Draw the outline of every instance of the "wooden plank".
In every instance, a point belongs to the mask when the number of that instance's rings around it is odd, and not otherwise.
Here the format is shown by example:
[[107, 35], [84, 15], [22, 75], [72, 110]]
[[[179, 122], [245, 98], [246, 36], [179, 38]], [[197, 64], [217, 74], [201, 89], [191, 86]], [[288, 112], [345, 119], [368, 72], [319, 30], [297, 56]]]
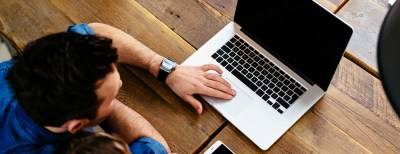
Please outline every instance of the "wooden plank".
[[385, 16], [389, 9], [388, 5], [387, 0], [350, 0], [337, 14], [339, 17], [351, 25], [352, 25], [354, 32], [352, 37], [347, 48], [350, 54], [352, 54], [356, 61], [358, 60], [367, 64], [363, 67], [368, 70], [368, 69], [372, 72], [378, 72], [377, 61], [377, 43], [381, 25], [383, 21]]
[[180, 63], [196, 50], [188, 44], [151, 14], [133, 0], [118, 0], [114, 1], [100, 0], [96, 1], [92, 0], [88, 1], [70, 0], [72, 1], [51, 0], [52, 3], [61, 10], [72, 20], [77, 23], [84, 23], [99, 22], [109, 24], [122, 30], [133, 36], [155, 51], [164, 56], [172, 57]]
[[400, 130], [400, 123], [399, 118], [392, 108], [386, 96], [382, 86], [381, 81], [370, 74], [364, 70], [347, 59], [343, 58], [335, 74], [331, 84], [338, 89], [342, 91], [347, 95], [374, 113], [383, 120]]
[[372, 112], [367, 108], [361, 105], [357, 102], [348, 96], [346, 96], [343, 92], [332, 86], [328, 90], [327, 95], [321, 100], [325, 103], [320, 103], [315, 106], [314, 107], [316, 113], [332, 123], [336, 127], [340, 129], [349, 136], [365, 147], [370, 151], [374, 153], [400, 153], [400, 131], [393, 126], [384, 121], [379, 117]]
[[165, 0], [161, 1], [153, 0], [137, 0], [140, 4], [148, 10], [162, 22], [164, 23], [171, 29], [196, 48], [200, 47], [213, 36], [230, 21], [223, 15], [214, 10], [204, 6], [202, 1], [190, 0]]
[[[128, 89], [124, 101], [128, 101], [131, 107], [140, 110], [140, 113], [145, 114], [147, 119], [151, 122], [155, 122], [158, 127], [168, 142], [174, 152], [185, 153], [190, 153], [197, 149], [199, 145], [203, 144], [214, 131], [220, 127], [225, 120], [214, 110], [207, 104], [204, 105], [205, 112], [200, 116], [185, 102], [177, 96], [164, 84], [157, 81], [156, 79], [146, 72], [137, 68], [129, 67], [128, 69], [136, 74], [125, 78]], [[100, 22], [109, 24], [119, 28], [130, 34], [154, 50], [162, 55], [171, 57], [181, 62], [189, 56], [195, 50], [191, 46], [134, 1], [127, 1], [123, 0], [115, 1], [109, 1], [105, 0], [101, 1], [77, 1], [79, 0], [72, 1], [52, 0], [51, 3], [64, 12], [72, 20], [77, 23], [84, 22]], [[138, 104], [134, 103], [144, 99], [148, 102], [154, 101], [157, 113], [149, 110], [153, 110], [152, 105]], [[141, 88], [137, 85], [133, 85], [133, 82], [140, 82], [145, 82], [147, 88]], [[132, 94], [150, 95], [143, 98], [137, 98]], [[159, 118], [167, 122], [160, 124]], [[173, 119], [181, 119], [181, 121], [175, 123]], [[167, 104], [159, 108], [157, 108], [163, 103]], [[139, 78], [132, 81], [130, 79], [135, 77]], [[148, 106], [142, 108], [141, 105]], [[179, 136], [173, 134], [179, 133]]]
[[24, 45], [33, 40], [45, 35], [57, 32], [65, 31], [68, 25], [72, 25], [72, 21], [56, 8], [51, 4], [46, 1], [36, 0], [15, 0], [11, 1], [1, 0], [0, 3], [0, 31], [11, 37], [19, 49], [23, 49]]

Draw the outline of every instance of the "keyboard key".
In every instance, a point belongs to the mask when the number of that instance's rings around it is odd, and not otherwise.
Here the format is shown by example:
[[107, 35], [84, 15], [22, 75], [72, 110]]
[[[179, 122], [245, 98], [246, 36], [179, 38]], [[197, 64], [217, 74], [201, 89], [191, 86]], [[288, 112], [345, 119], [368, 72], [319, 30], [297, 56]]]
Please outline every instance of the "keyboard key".
[[288, 80], [286, 80], [282, 82], [286, 85], [289, 85], [290, 83], [290, 81]]
[[[230, 48], [232, 48], [234, 46], [231, 42], [227, 42], [226, 45], [227, 46]], [[232, 40], [232, 39], [231, 38], [231, 40]]]
[[300, 84], [296, 82], [296, 84], [295, 82], [296, 87], [301, 87], [301, 85]]
[[287, 90], [287, 95], [291, 96], [295, 93], [291, 90], [289, 90], [288, 92]]
[[245, 76], [249, 79], [250, 79], [254, 76], [250, 73], [252, 72], [249, 73]]
[[275, 99], [279, 96], [278, 95], [274, 93], [275, 94], [273, 94], [270, 96]]
[[234, 67], [238, 66], [238, 63], [236, 61], [232, 63], [233, 68]]
[[267, 79], [271, 80], [273, 77], [271, 74], [269, 74], [265, 77], [267, 77]]
[[297, 95], [301, 96], [304, 92], [297, 88], [295, 88], [294, 91]]
[[238, 61], [240, 60], [240, 56], [236, 56], [238, 55], [234, 56], [234, 58], [237, 62]]
[[280, 109], [277, 109], [277, 111], [281, 114], [284, 112]]
[[240, 46], [241, 44], [240, 40], [238, 42], [237, 40], [234, 44], [237, 46]]
[[217, 51], [218, 55], [223, 55], [224, 53], [224, 51], [223, 51], [220, 49]]
[[286, 101], [289, 101], [290, 97], [287, 95], [286, 95], [282, 98]]
[[289, 104], [293, 104], [299, 97], [298, 95], [293, 95], [292, 97], [288, 102]]
[[242, 57], [245, 61], [246, 60], [249, 58], [247, 55], [243, 55]]
[[249, 68], [251, 66], [247, 63], [246, 62], [243, 66], [246, 68]]
[[290, 87], [288, 88], [293, 90], [295, 87], [295, 85], [294, 84], [291, 84], [287, 87]]
[[265, 91], [266, 90], [269, 88], [265, 85], [264, 85], [260, 88]]
[[233, 70], [233, 66], [229, 64], [225, 67], [228, 71], [232, 72], [231, 71]]
[[252, 67], [257, 68], [258, 64], [259, 63], [254, 62], [250, 64], [252, 65], [250, 66], [254, 66]]
[[[266, 95], [262, 96], [262, 98], [265, 102], [266, 101], [271, 97], [269, 95], [265, 94]], [[272, 102], [271, 101], [271, 103], [272, 103]]]
[[276, 93], [277, 93], [281, 90], [277, 87], [276, 87], [272, 90]]
[[237, 52], [239, 51], [239, 48], [235, 47], [232, 49], [232, 51]]
[[283, 85], [283, 83], [279, 82], [276, 84], [280, 89]]
[[223, 56], [222, 54], [222, 58], [227, 59], [229, 58], [229, 55], [228, 54], [224, 54]]
[[261, 89], [259, 89], [256, 91], [257, 92], [255, 93], [261, 97], [265, 94], [264, 93]]
[[243, 64], [241, 65], [245, 64], [245, 61], [244, 60], [240, 60], [239, 63], [239, 64]]
[[288, 88], [287, 86], [283, 86], [282, 88], [281, 86], [281, 90], [285, 92], [289, 89]]
[[222, 57], [219, 57], [215, 60], [220, 63], [223, 59]]
[[269, 79], [265, 79], [264, 78], [263, 83], [267, 85], [268, 83], [269, 85], [270, 81]]
[[235, 52], [231, 52], [230, 51], [229, 56], [232, 57], [236, 56]]
[[239, 65], [239, 67], [238, 65], [236, 69], [239, 69], [237, 70], [242, 71], [243, 67]]
[[286, 104], [286, 100], [285, 102], [282, 98], [278, 98], [277, 101], [277, 102], [283, 106], [283, 107], [287, 109], [290, 105], [287, 103]]
[[234, 38], [236, 40], [240, 39], [240, 37], [236, 35], [232, 38]]
[[253, 63], [253, 59], [250, 58], [246, 60], [249, 64]]
[[286, 94], [282, 91], [281, 91], [277, 94], [281, 97], [282, 97]]
[[247, 49], [246, 48], [246, 46], [242, 45], [238, 48], [241, 50]]
[[215, 52], [211, 57], [214, 59], [216, 59], [218, 56], [217, 52], [216, 54]]
[[236, 69], [232, 71], [232, 74], [235, 76], [246, 85], [252, 90], [255, 91], [257, 88], [257, 86], [255, 85], [245, 77], [239, 72], [238, 72]]
[[255, 58], [254, 56], [254, 61], [257, 62], [261, 59], [257, 56]]
[[255, 70], [254, 74], [257, 78], [260, 74], [260, 72], [256, 71]]
[[306, 88], [302, 87], [301, 88], [301, 89], [304, 93], [306, 90]]
[[263, 75], [267, 75], [269, 73], [265, 70], [261, 70], [263, 71], [261, 72]]
[[274, 104], [269, 100], [266, 102], [270, 105]]
[[[253, 83], [257, 82], [257, 78], [256, 77], [252, 77], [251, 80]], [[248, 75], [250, 74], [246, 75], [247, 78]]]
[[270, 81], [272, 81], [272, 83], [276, 84], [278, 81], [276, 78], [274, 78]]
[[283, 82], [285, 79], [286, 78], [282, 75], [278, 77], [278, 80]]
[[276, 72], [272, 74], [277, 78], [281, 75], [280, 74], [279, 72]]
[[256, 85], [259, 87], [260, 87], [264, 84], [260, 81], [257, 81]]
[[264, 69], [263, 68], [262, 66], [258, 66], [256, 69], [260, 72]]
[[234, 60], [232, 58], [228, 58], [227, 62], [232, 63]]
[[271, 106], [275, 109], [278, 109], [280, 106], [280, 104], [276, 102], [276, 103]]
[[239, 56], [243, 56], [244, 54], [244, 52], [243, 51], [239, 51], [238, 54]]
[[276, 86], [272, 83], [271, 83], [267, 85], [269, 86], [268, 87], [271, 89], [272, 89]]
[[226, 61], [222, 61], [224, 62], [221, 62], [221, 65], [225, 67], [228, 63]]
[[233, 37], [234, 38], [231, 38], [229, 42], [233, 43], [236, 42], [237, 39]]
[[258, 75], [258, 79], [262, 81], [266, 78], [265, 77], [264, 75], [260, 75], [259, 77]]
[[260, 60], [259, 63], [262, 67], [265, 63], [265, 61], [264, 60]]
[[245, 75], [249, 72], [245, 69], [244, 69], [240, 72], [244, 75]]
[[269, 89], [265, 92], [269, 95], [270, 95], [274, 92], [270, 89]]
[[228, 53], [232, 52], [231, 51], [227, 46], [223, 46], [221, 49], [225, 52]]
[[248, 72], [254, 72], [256, 70], [252, 67], [251, 66], [248, 70], [250, 71]]

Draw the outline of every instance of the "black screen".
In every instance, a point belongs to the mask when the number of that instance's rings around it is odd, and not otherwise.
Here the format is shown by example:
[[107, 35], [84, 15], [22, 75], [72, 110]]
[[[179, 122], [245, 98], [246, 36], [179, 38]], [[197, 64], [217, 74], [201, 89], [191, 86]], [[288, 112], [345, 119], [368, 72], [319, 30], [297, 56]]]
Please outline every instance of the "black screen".
[[273, 55], [284, 63], [298, 74], [308, 81], [311, 85], [316, 84], [326, 91], [343, 54], [352, 33], [352, 29], [326, 10], [311, 0], [238, 0], [234, 21], [242, 27], [242, 31], [244, 32]]
[[222, 144], [211, 154], [234, 154], [223, 144]]

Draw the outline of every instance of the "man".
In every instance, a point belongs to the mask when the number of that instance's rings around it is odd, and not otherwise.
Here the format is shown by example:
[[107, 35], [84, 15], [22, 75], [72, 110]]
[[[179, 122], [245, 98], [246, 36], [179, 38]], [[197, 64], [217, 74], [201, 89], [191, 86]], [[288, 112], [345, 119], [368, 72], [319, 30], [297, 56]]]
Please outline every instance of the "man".
[[[223, 72], [216, 66], [211, 64], [194, 67], [182, 66], [178, 65], [168, 73], [160, 71], [160, 67], [164, 65], [165, 59], [129, 35], [113, 27], [98, 23], [93, 23], [88, 25], [84, 24], [74, 26], [69, 28], [69, 32], [59, 33], [43, 37], [28, 44], [24, 50], [23, 55], [13, 61], [8, 61], [0, 64], [0, 135], [3, 139], [0, 149], [0, 153], [48, 153], [54, 151], [56, 144], [60, 142], [70, 133], [74, 133], [81, 129], [99, 124], [108, 132], [119, 134], [128, 143], [136, 144], [136, 146], [162, 153], [170, 152], [169, 148], [163, 137], [152, 127], [150, 123], [137, 113], [117, 100], [115, 98], [122, 83], [115, 65], [116, 61], [140, 67], [148, 71], [153, 75], [164, 81], [181, 98], [192, 105], [198, 113], [202, 114], [202, 106], [193, 96], [193, 94], [202, 94], [224, 99], [231, 99], [236, 93], [231, 89], [229, 84], [217, 74], [205, 72], [209, 70], [213, 70], [221, 74]], [[134, 153], [142, 151], [131, 151]]]

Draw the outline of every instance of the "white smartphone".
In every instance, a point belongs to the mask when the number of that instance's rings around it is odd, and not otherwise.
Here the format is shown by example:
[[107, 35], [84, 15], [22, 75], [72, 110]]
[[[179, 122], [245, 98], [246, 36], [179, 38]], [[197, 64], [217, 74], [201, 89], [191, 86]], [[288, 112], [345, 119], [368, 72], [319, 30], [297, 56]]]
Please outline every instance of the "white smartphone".
[[222, 142], [218, 140], [219, 141], [217, 141], [203, 154], [236, 154], [231, 150]]

